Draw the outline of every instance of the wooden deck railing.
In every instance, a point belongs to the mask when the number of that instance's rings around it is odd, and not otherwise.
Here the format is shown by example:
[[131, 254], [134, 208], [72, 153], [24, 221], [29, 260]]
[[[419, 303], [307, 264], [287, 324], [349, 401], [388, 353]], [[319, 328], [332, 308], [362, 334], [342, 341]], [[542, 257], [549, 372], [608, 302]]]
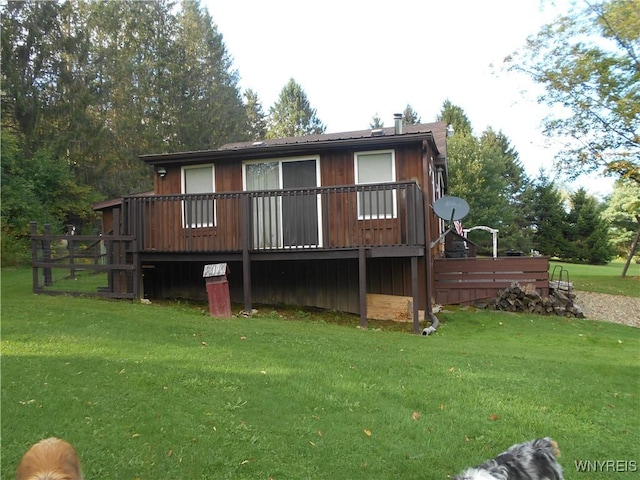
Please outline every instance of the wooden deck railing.
[[140, 196], [125, 197], [123, 212], [127, 233], [137, 238], [137, 250], [141, 252], [185, 252], [189, 253], [259, 251], [296, 251], [314, 249], [351, 249], [363, 247], [420, 246], [425, 245], [423, 195], [416, 182], [396, 182], [381, 184], [202, 194]]

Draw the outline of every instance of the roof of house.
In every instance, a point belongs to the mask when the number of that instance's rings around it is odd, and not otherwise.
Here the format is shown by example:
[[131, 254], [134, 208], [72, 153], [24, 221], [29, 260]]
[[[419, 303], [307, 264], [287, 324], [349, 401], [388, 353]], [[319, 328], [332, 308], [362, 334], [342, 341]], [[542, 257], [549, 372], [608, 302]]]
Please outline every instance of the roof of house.
[[[93, 204], [92, 206], [93, 210], [97, 211], [110, 209], [116, 206], [122, 205], [123, 201], [123, 197], [117, 197], [119, 198], [114, 198], [101, 201]], [[142, 197], [154, 195], [154, 191], [146, 191], [148, 192], [134, 193], [136, 194], [126, 195], [129, 197]]]
[[402, 133], [396, 135], [394, 127], [325, 134], [319, 134], [273, 139], [267, 139], [256, 142], [251, 141], [226, 144], [215, 150], [184, 152], [144, 155], [139, 158], [151, 165], [156, 165], [165, 163], [209, 161], [216, 158], [225, 159], [246, 159], [307, 153], [340, 148], [347, 148], [351, 146], [380, 148], [393, 144], [398, 144], [423, 140], [432, 141], [439, 159], [446, 155], [446, 140], [447, 126], [445, 122], [436, 122], [427, 124], [403, 125]]

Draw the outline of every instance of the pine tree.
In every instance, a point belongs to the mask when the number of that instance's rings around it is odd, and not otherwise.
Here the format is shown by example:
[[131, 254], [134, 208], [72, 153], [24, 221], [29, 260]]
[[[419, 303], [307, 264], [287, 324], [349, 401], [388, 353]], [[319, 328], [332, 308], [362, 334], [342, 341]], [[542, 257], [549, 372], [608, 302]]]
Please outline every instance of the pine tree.
[[580, 188], [570, 196], [572, 207], [567, 217], [569, 225], [569, 237], [571, 257], [569, 259], [575, 262], [599, 265], [608, 263], [612, 258], [614, 253], [608, 237], [608, 224], [602, 217], [598, 203], [593, 197], [588, 195], [584, 188]]
[[[463, 198], [469, 203], [470, 213], [463, 221], [465, 227], [484, 226], [498, 229], [500, 233], [500, 250], [514, 249], [527, 251], [531, 249], [531, 228], [527, 220], [529, 205], [523, 195], [529, 187], [529, 181], [519, 160], [517, 153], [506, 136], [489, 128], [478, 139], [473, 135], [470, 123], [463, 110], [447, 101], [444, 103], [440, 119], [453, 125], [455, 132], [453, 136], [447, 139], [449, 164], [449, 194]], [[474, 231], [469, 234], [471, 239], [482, 245], [491, 245], [486, 232]]]
[[456, 134], [460, 133], [460, 134], [464, 133], [471, 134], [472, 130], [471, 123], [461, 107], [454, 105], [450, 100], [445, 100], [440, 113], [435, 120], [446, 122], [447, 124], [452, 126]]
[[408, 104], [403, 112], [403, 122], [408, 125], [418, 124], [421, 123], [421, 119], [417, 112], [412, 108], [410, 104]]
[[316, 109], [312, 108], [306, 94], [300, 85], [298, 85], [292, 77], [288, 83], [284, 86], [276, 103], [270, 108], [267, 138], [280, 138], [301, 136], [311, 134], [321, 134], [325, 132], [326, 127], [317, 116]]
[[267, 121], [257, 94], [251, 89], [247, 89], [244, 94], [246, 114], [247, 116], [247, 133], [251, 140], [257, 141], [265, 137], [267, 126]]
[[369, 126], [372, 129], [377, 129], [384, 128], [384, 123], [377, 112], [376, 112], [374, 116], [373, 116]]
[[534, 233], [533, 238], [534, 248], [542, 254], [551, 257], [566, 258], [569, 248], [565, 233], [567, 229], [567, 216], [562, 199], [562, 195], [553, 182], [548, 179], [548, 175], [542, 170], [533, 183], [533, 188], [530, 193], [531, 197], [530, 202], [532, 209], [529, 220]]

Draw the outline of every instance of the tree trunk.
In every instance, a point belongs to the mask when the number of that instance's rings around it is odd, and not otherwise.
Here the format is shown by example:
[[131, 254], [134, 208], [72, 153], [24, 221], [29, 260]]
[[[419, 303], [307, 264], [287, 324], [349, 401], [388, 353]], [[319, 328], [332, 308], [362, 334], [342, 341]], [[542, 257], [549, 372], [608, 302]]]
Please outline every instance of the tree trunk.
[[[625, 278], [632, 259], [634, 254], [637, 249], [640, 238], [640, 227], [635, 238], [632, 244], [629, 254], [622, 272], [622, 278]], [[639, 224], [640, 226], [640, 216], [635, 216]]]

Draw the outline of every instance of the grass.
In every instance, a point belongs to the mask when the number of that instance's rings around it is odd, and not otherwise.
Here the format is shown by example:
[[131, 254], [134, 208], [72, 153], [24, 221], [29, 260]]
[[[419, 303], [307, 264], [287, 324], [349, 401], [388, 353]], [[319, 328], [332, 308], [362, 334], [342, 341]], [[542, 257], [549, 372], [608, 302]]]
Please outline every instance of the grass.
[[577, 290], [587, 291], [600, 293], [640, 297], [640, 264], [633, 262], [631, 263], [626, 277], [622, 279], [621, 274], [625, 263], [621, 261], [612, 262], [606, 265], [599, 266], [576, 264], [572, 264], [550, 261], [550, 278], [555, 273], [555, 279], [559, 279], [561, 266], [564, 269], [565, 281], [567, 273], [569, 279]]
[[[76, 445], [88, 479], [285, 479], [444, 478], [492, 456], [513, 443], [548, 434], [559, 441], [567, 479], [609, 479], [612, 473], [577, 473], [574, 460], [638, 460], [640, 408], [640, 330], [615, 324], [468, 310], [439, 314], [442, 325], [433, 337], [420, 337], [382, 326], [361, 330], [343, 316], [341, 325], [304, 311], [290, 318], [269, 310], [255, 318], [211, 319], [203, 306], [189, 304], [145, 305], [127, 302], [30, 294], [30, 270], [2, 271], [2, 455], [1, 478], [12, 478], [19, 459], [29, 445], [44, 436], [59, 435]], [[615, 479], [634, 479], [638, 472], [621, 472]]]

